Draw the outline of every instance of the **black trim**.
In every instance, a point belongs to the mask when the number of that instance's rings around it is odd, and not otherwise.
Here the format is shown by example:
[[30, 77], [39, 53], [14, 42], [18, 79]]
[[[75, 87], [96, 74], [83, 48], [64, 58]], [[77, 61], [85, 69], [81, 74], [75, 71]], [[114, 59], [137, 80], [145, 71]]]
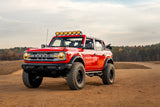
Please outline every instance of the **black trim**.
[[[105, 68], [107, 65], [109, 60], [111, 60], [113, 62], [114, 61], [110, 58], [107, 58], [105, 61], [103, 69], [105, 69]], [[112, 64], [113, 64], [114, 63], [112, 63]]]
[[48, 71], [57, 70], [61, 70], [70, 69], [72, 66], [72, 64], [61, 64], [63, 63], [59, 64], [46, 64], [32, 63], [24, 63], [23, 65], [22, 63], [22, 68], [26, 71], [32, 71], [30, 70], [41, 71]]
[[81, 59], [83, 61], [84, 67], [85, 65], [83, 58], [79, 56], [75, 56], [73, 57], [72, 57], [69, 63], [69, 64], [73, 64], [73, 62], [77, 59]]

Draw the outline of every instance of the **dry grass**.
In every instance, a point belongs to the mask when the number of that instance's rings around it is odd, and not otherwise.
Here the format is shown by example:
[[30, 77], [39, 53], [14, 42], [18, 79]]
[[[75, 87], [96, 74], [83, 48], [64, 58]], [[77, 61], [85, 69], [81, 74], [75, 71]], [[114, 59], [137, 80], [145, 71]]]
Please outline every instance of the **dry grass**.
[[0, 75], [6, 75], [14, 72], [21, 69], [21, 65], [23, 62], [23, 60], [18, 60], [16, 61], [0, 61]]
[[150, 69], [150, 68], [143, 65], [136, 64], [125, 62], [115, 62], [115, 68], [118, 69]]

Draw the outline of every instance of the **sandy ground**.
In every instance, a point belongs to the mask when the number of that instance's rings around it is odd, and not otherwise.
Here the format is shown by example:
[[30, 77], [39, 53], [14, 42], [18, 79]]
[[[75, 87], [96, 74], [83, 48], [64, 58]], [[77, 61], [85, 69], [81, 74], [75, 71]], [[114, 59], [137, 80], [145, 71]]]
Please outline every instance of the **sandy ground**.
[[85, 86], [82, 90], [74, 91], [69, 89], [64, 78], [45, 78], [42, 84], [39, 88], [35, 89], [30, 89], [25, 87], [22, 82], [22, 70], [21, 70], [9, 75], [0, 75], [0, 107], [37, 107], [56, 107], [54, 106], [62, 107], [60, 106], [77, 107], [88, 106], [92, 107], [96, 106], [101, 107], [128, 107], [156, 107], [160, 106], [160, 64], [148, 63], [139, 63], [135, 64], [142, 64], [152, 69], [116, 69], [116, 79], [115, 84], [111, 85], [103, 85], [101, 79], [98, 77], [87, 77]]

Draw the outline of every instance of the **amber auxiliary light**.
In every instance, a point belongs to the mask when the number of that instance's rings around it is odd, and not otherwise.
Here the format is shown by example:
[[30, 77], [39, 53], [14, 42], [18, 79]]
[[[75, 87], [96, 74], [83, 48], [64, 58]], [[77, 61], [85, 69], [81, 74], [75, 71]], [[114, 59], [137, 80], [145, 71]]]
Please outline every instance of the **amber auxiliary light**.
[[80, 31], [65, 31], [63, 32], [57, 32], [55, 33], [57, 37], [58, 36], [71, 35], [82, 35], [82, 32]]

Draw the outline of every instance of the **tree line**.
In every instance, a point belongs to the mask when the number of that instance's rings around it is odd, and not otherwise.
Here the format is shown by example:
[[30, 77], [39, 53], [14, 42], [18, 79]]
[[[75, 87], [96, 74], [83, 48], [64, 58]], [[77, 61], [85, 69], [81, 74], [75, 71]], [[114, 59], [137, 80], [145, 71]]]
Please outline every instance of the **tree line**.
[[112, 51], [113, 53], [113, 57], [114, 61], [160, 61], [160, 43], [152, 45], [140, 46], [114, 46]]
[[[112, 47], [113, 57], [114, 61], [160, 61], [160, 43], [158, 43], [158, 44], [142, 46], [114, 46]], [[1, 61], [6, 60], [19, 60], [23, 59], [23, 57], [24, 51], [28, 48], [26, 47], [14, 47], [16, 48], [4, 49], [0, 49], [0, 59]]]
[[1, 61], [6, 60], [19, 60], [23, 59], [23, 57], [24, 51], [28, 48], [26, 47], [14, 47], [16, 48], [4, 49], [0, 49], [0, 59]]

